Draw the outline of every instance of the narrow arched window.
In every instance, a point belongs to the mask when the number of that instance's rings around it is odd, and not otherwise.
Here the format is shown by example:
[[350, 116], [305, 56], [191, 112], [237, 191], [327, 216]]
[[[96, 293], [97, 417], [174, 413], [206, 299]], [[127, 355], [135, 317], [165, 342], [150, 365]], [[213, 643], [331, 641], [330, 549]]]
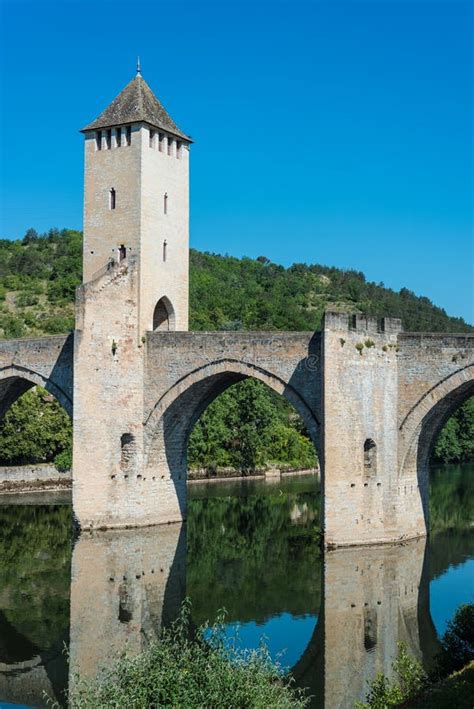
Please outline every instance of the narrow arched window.
[[166, 192], [164, 195], [164, 201], [163, 205], [164, 209], [164, 214], [166, 215], [168, 212], [168, 196]]
[[167, 258], [167, 242], [168, 241], [164, 240], [163, 245], [163, 262], [166, 262]]
[[111, 188], [109, 194], [109, 208], [113, 211], [116, 207], [116, 192], [114, 188]]
[[373, 475], [377, 473], [377, 457], [376, 453], [377, 449], [375, 442], [371, 439], [366, 439], [364, 446], [364, 473], [367, 475]]
[[153, 331], [167, 331], [175, 329], [175, 313], [170, 301], [166, 297], [162, 297], [158, 302], [154, 310], [153, 317]]

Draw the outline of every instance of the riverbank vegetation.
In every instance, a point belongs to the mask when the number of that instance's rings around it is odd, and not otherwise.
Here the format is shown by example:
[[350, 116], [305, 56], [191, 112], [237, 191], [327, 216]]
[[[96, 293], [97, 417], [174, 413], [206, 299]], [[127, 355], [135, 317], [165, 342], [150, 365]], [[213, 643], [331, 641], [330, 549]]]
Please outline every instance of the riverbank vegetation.
[[[466, 332], [474, 329], [460, 318], [452, 318], [426, 298], [417, 296], [406, 288], [396, 292], [379, 283], [367, 282], [363, 273], [318, 265], [294, 264], [288, 268], [272, 263], [266, 257], [240, 259], [190, 250], [190, 330], [317, 330], [327, 307], [347, 312], [401, 317], [407, 330]], [[221, 467], [249, 474], [258, 469], [273, 466], [283, 468], [313, 468], [317, 463], [314, 446], [300, 418], [288, 403], [259, 382], [248, 380], [232, 386], [210, 405], [196, 425], [190, 439], [188, 460], [191, 471], [201, 469], [212, 475]], [[0, 240], [0, 337], [12, 338], [64, 333], [74, 328], [74, 294], [82, 274], [82, 235], [80, 231], [51, 229], [43, 235], [30, 228], [23, 238], [15, 241]], [[0, 425], [0, 465], [56, 461], [59, 469], [66, 469], [71, 462], [70, 423], [57, 404], [47, 399], [44, 391], [36, 390], [25, 395], [13, 405]], [[461, 462], [474, 459], [474, 402], [473, 398], [451, 418], [438, 441], [434, 454], [436, 462]], [[45, 404], [44, 414], [38, 409]]]
[[72, 709], [125, 709], [129, 707], [136, 709], [147, 709], [158, 706], [203, 708], [212, 707], [224, 709], [228, 706], [285, 709], [302, 709], [309, 705], [309, 701], [277, 664], [272, 662], [264, 646], [256, 651], [241, 651], [228, 643], [223, 624], [222, 615], [212, 627], [204, 625], [193, 631], [190, 621], [190, 606], [185, 601], [179, 618], [169, 628], [162, 631], [160, 640], [136, 657], [122, 657], [110, 668], [104, 669], [97, 679], [90, 681], [77, 677], [68, 696], [68, 706]]
[[433, 709], [472, 709], [472, 699], [474, 695], [474, 604], [464, 604], [458, 608], [440, 642], [440, 650], [430, 673], [425, 672], [420, 662], [409, 656], [403, 643], [399, 647], [399, 655], [393, 664], [394, 680], [390, 680], [386, 675], [380, 674], [370, 683], [366, 703], [356, 702], [357, 709], [387, 709], [391, 707], [402, 707], [408, 709], [412, 707], [429, 707]]

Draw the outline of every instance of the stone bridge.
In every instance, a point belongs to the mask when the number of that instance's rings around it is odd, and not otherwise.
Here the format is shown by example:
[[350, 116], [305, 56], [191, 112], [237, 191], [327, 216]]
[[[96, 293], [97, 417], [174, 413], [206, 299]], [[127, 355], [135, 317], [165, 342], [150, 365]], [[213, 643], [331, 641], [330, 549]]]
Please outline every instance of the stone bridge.
[[[137, 347], [132, 341], [109, 349], [108, 342], [92, 348], [83, 326], [75, 335], [0, 342], [0, 411], [2, 415], [23, 392], [38, 383], [52, 393], [70, 414], [74, 411], [74, 448], [73, 503], [77, 524], [84, 529], [141, 526], [179, 521], [186, 518], [187, 445], [191, 429], [207, 406], [229, 386], [251, 376], [286, 398], [300, 415], [317, 450], [321, 462], [324, 534], [326, 546], [389, 542], [424, 535], [427, 528], [429, 455], [436, 436], [451, 413], [474, 393], [474, 335], [402, 333], [400, 321], [326, 313], [322, 333], [253, 332], [150, 332]], [[73, 388], [73, 372], [80, 380]]]

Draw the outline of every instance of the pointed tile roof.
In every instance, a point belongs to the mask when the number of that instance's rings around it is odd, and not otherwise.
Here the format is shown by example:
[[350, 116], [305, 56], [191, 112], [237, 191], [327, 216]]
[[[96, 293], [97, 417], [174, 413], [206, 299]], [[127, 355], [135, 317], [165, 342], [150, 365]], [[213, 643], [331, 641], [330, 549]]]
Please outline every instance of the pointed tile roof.
[[169, 115], [140, 74], [137, 75], [98, 117], [98, 118], [83, 128], [82, 132], [103, 128], [139, 122], [145, 122], [157, 128], [170, 133], [187, 141], [192, 142], [190, 138], [179, 129]]

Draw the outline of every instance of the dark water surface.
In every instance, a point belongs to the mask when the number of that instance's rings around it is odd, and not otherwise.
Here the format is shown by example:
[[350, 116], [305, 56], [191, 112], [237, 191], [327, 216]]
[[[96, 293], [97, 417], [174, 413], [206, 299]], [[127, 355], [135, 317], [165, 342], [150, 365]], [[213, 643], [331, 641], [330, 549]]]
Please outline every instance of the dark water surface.
[[[191, 485], [188, 524], [83, 535], [73, 543], [71, 533], [71, 509], [62, 495], [45, 504], [46, 496], [0, 498], [0, 708], [12, 703], [38, 707], [45, 706], [44, 692], [61, 700], [70, 674], [91, 675], [125, 647], [136, 653], [174, 616], [184, 596], [191, 596], [195, 623], [214, 619], [219, 609], [225, 608], [228, 634], [237, 633], [241, 647], [257, 647], [263, 635], [273, 657], [292, 670], [299, 685], [309, 687], [316, 707], [353, 707], [356, 699], [364, 697], [367, 681], [378, 671], [389, 672], [400, 640], [406, 642], [410, 652], [428, 664], [437, 650], [438, 638], [460, 603], [474, 601], [474, 465], [434, 468], [431, 478], [431, 538], [395, 546], [331, 551], [323, 558], [318, 545], [320, 496], [318, 481], [312, 477], [290, 478], [273, 483], [250, 481]], [[69, 647], [69, 664], [63, 647]]]

